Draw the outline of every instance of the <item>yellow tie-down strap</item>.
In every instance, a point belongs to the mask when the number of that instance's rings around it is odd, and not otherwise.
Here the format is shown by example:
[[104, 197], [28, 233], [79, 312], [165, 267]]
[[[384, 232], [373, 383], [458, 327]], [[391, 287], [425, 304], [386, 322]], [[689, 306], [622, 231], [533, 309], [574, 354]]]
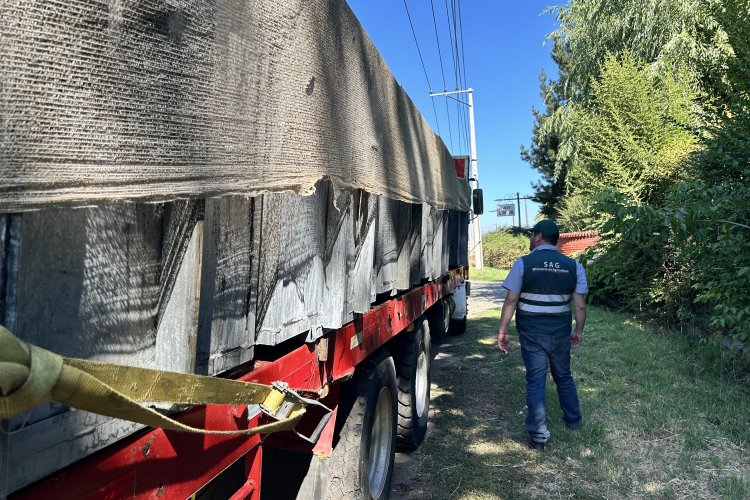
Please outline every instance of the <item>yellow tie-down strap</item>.
[[[310, 401], [289, 390], [285, 390], [284, 384], [264, 385], [211, 377], [124, 366], [79, 359], [66, 358], [18, 339], [6, 329], [0, 326], [0, 419], [7, 419], [50, 399], [68, 406], [116, 418], [140, 423], [149, 426], [172, 430], [208, 434], [252, 435], [293, 429], [305, 412], [304, 406]], [[214, 430], [197, 428], [183, 424], [139, 403], [143, 402], [199, 405], [206, 404], [257, 404], [268, 415], [283, 415], [275, 421], [254, 428], [241, 430]]]

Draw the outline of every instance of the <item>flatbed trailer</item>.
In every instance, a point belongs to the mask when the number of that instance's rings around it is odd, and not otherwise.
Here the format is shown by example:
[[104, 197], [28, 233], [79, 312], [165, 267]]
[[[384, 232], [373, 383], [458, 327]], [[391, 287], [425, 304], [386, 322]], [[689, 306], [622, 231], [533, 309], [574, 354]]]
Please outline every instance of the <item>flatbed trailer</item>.
[[[236, 487], [227, 497], [234, 499], [259, 499], [261, 494], [263, 449], [269, 447], [285, 448], [310, 453], [319, 459], [329, 458], [333, 451], [334, 428], [341, 385], [351, 378], [358, 366], [410, 328], [433, 307], [449, 300], [455, 289], [465, 283], [466, 267], [456, 269], [435, 281], [413, 289], [374, 308], [346, 326], [311, 343], [301, 346], [273, 361], [256, 360], [236, 370], [237, 380], [267, 384], [282, 381], [297, 391], [321, 396], [321, 402], [333, 410], [334, 416], [326, 424], [315, 443], [308, 443], [290, 436], [264, 439], [268, 436], [206, 436], [154, 429], [141, 431], [15, 494], [9, 498], [39, 499], [44, 498], [191, 498], [214, 481], [224, 484], [214, 486], [225, 494]], [[209, 405], [192, 409], [177, 417], [180, 421], [201, 427], [242, 429], [257, 425], [262, 416], [257, 414], [248, 420], [248, 406]], [[242, 464], [242, 473], [221, 477], [235, 463]]]
[[[345, 0], [150, 0], [101, 2], [97, 0], [22, 0], [0, 8], [0, 321], [17, 339], [65, 357], [132, 368], [254, 382], [304, 402], [307, 411], [294, 429], [272, 434], [240, 435], [188, 434], [100, 410], [89, 412], [42, 398], [17, 413], [0, 413], [0, 498], [261, 498], [388, 498], [396, 448], [413, 451], [425, 436], [429, 407], [431, 341], [447, 332], [460, 333], [466, 326], [468, 283], [468, 223], [481, 213], [481, 190], [470, 191], [467, 159], [453, 157], [397, 83]], [[282, 419], [289, 407], [271, 410], [259, 404], [202, 404], [165, 398], [149, 407], [198, 429], [243, 431]]]

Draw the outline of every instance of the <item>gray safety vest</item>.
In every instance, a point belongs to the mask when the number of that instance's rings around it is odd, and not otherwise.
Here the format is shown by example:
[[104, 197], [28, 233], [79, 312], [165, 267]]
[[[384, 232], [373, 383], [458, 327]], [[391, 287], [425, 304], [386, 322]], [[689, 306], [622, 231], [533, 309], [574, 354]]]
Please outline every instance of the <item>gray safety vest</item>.
[[536, 250], [523, 257], [523, 273], [522, 286], [516, 313], [516, 328], [521, 333], [535, 333], [555, 335], [570, 335], [572, 318], [571, 299], [576, 287], [577, 279], [576, 261], [552, 249]]

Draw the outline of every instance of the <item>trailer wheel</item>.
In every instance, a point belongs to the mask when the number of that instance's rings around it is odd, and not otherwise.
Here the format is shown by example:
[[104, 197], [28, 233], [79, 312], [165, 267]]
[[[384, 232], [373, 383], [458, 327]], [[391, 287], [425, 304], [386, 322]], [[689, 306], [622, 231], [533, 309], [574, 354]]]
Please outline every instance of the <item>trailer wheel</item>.
[[330, 471], [330, 480], [326, 497], [330, 499], [388, 499], [395, 457], [397, 395], [396, 374], [393, 360], [385, 351], [375, 354], [358, 369], [354, 378], [343, 387], [337, 417], [338, 441], [334, 443]]
[[465, 317], [461, 319], [451, 319], [448, 333], [451, 335], [461, 335], [465, 333], [467, 326], [467, 318]]
[[430, 328], [431, 342], [439, 343], [441, 340], [447, 333], [451, 313], [450, 306], [445, 301], [441, 300], [436, 303], [427, 311], [426, 316], [428, 320]]
[[431, 359], [430, 354], [431, 340], [429, 322], [424, 319], [420, 319], [415, 322], [415, 330], [403, 334], [403, 339], [399, 345], [400, 349], [395, 357], [398, 388], [398, 407], [397, 446], [399, 450], [406, 451], [416, 450], [426, 435], [430, 403], [430, 367]]
[[448, 331], [449, 335], [461, 335], [465, 333], [467, 325], [468, 309], [468, 298], [469, 282], [458, 286], [453, 292], [451, 296], [451, 300], [454, 306], [451, 315], [450, 325]]

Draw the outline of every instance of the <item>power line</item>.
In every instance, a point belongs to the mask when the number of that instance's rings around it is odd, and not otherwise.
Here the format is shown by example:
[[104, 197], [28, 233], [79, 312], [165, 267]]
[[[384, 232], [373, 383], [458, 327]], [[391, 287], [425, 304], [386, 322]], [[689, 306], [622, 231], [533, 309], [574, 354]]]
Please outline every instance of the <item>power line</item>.
[[456, 59], [456, 55], [453, 38], [453, 33], [451, 29], [451, 21], [450, 14], [448, 6], [448, 0], [445, 0], [446, 16], [448, 26], [449, 40], [450, 38], [451, 56], [452, 54], [451, 60], [453, 65], [454, 73], [454, 77], [456, 80], [456, 91], [458, 88], [457, 76]]
[[440, 45], [437, 27], [435, 13], [434, 4], [433, 0], [430, 0], [432, 12], [433, 22], [437, 45], [439, 57], [441, 71], [443, 86], [443, 91], [447, 91], [446, 84], [444, 70], [442, 58], [442, 54]]
[[[430, 93], [432, 91], [432, 87], [430, 83], [428, 75], [416, 34], [410, 14], [406, 0], [404, 0], [404, 4], [407, 16], [413, 36], [423, 70], [428, 87]], [[437, 115], [436, 108], [432, 99], [431, 100], [434, 114], [438, 131], [438, 134], [440, 134], [439, 120]]]
[[[465, 48], [464, 39], [464, 35], [462, 19], [463, 19], [462, 11], [462, 7], [461, 0], [458, 0], [458, 11], [459, 25], [461, 44], [460, 42], [461, 50], [461, 57], [463, 73], [463, 88], [468, 88], [468, 79], [466, 69], [466, 60], [464, 46]], [[465, 122], [467, 127], [469, 126], [468, 122], [468, 118], [465, 117]], [[467, 114], [468, 112], [468, 105], [467, 107]]]
[[[441, 72], [443, 87], [443, 91], [447, 90], [442, 54], [439, 38], [439, 33], [437, 27], [435, 11], [434, 5], [434, 1], [430, 0], [435, 34], [439, 57]], [[451, 144], [451, 148], [453, 148], [453, 141], [451, 121], [449, 108], [448, 103], [446, 98], [445, 102], [449, 131], [449, 135]], [[430, 99], [433, 101], [433, 109], [434, 107], [434, 99]]]
[[[453, 35], [451, 30], [450, 15], [448, 5], [448, 0], [444, 0], [446, 16], [446, 20], [448, 25], [448, 30], [450, 43], [449, 45], [451, 49], [451, 61], [453, 65], [454, 75], [454, 79], [456, 76], [456, 57], [453, 40]], [[459, 150], [461, 146], [460, 143], [461, 139], [460, 132], [460, 128], [458, 128], [457, 131], [459, 135], [458, 139], [459, 145]], [[446, 96], [446, 109], [449, 109], [448, 101]], [[451, 149], [455, 151], [454, 146], [451, 140]], [[456, 83], [456, 90], [458, 89], [457, 82]], [[450, 119], [450, 111], [449, 113], [449, 121]], [[458, 108], [456, 113], [459, 113]]]
[[404, 4], [410, 26], [421, 63], [423, 70], [430, 92], [432, 91], [432, 87], [430, 83], [426, 68], [421, 52], [419, 45], [414, 27], [412, 21], [406, 0], [404, 0]]
[[461, 0], [458, 0], [459, 26], [461, 37], [461, 57], [463, 65], [464, 88], [468, 88], [468, 79], [466, 69], [466, 60], [464, 48], [464, 35], [462, 19], [462, 15]]
[[451, 0], [453, 28], [453, 42], [455, 45], [455, 58], [456, 80], [456, 85], [457, 89], [462, 88], [463, 84], [461, 76], [461, 65], [460, 56], [457, 24], [456, 7], [456, 0]]
[[[459, 49], [459, 36], [458, 25], [457, 4], [456, 0], [451, 0], [452, 21], [452, 48], [454, 56], [454, 73], [456, 81], [456, 89], [465, 88], [465, 83], [462, 77], [462, 70], [461, 53]], [[459, 107], [457, 102], [456, 104], [460, 134], [460, 138], [464, 141], [462, 145], [465, 149], [465, 151], [469, 151], [468, 140], [468, 121], [466, 116]], [[466, 105], [465, 101], [461, 100], [462, 104]], [[449, 23], [449, 34], [450, 32], [450, 21]]]

